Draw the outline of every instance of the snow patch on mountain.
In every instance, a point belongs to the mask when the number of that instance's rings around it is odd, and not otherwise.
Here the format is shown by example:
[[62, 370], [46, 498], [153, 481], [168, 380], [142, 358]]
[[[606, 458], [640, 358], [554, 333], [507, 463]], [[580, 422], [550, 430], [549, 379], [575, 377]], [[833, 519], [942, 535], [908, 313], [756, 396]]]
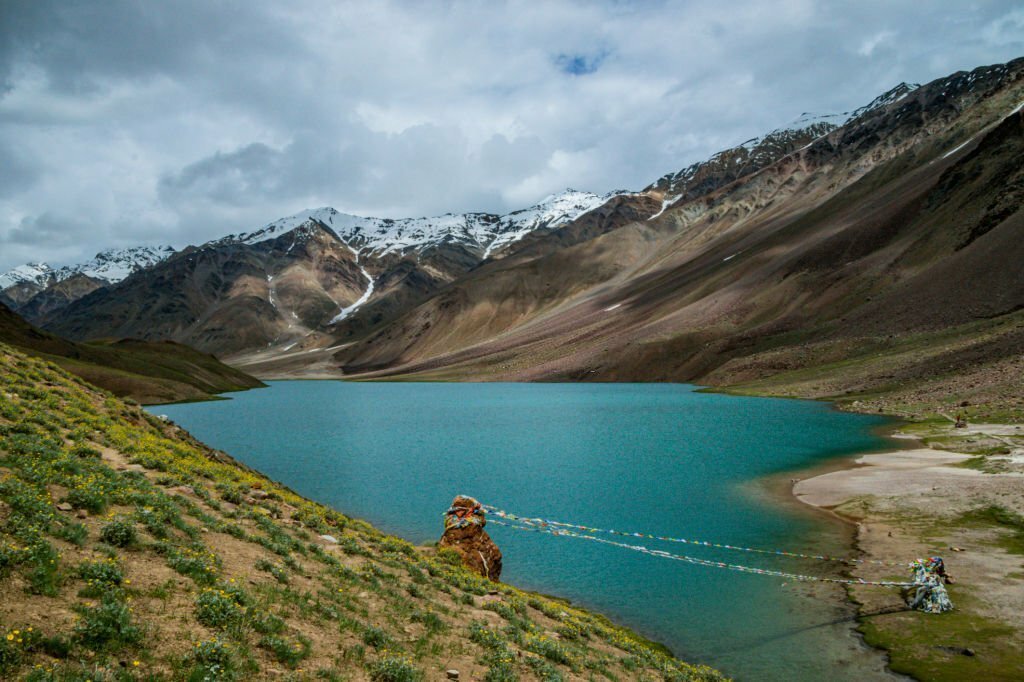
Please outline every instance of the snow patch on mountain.
[[663, 214], [667, 208], [684, 196], [680, 194], [669, 196], [663, 199], [661, 207], [659, 211], [647, 219], [648, 221], [653, 220]]
[[367, 288], [358, 300], [355, 301], [352, 305], [342, 308], [337, 315], [330, 320], [329, 324], [334, 324], [342, 321], [356, 312], [361, 306], [367, 302], [374, 292], [375, 281], [368, 271], [362, 265], [360, 267], [361, 272], [368, 282]]

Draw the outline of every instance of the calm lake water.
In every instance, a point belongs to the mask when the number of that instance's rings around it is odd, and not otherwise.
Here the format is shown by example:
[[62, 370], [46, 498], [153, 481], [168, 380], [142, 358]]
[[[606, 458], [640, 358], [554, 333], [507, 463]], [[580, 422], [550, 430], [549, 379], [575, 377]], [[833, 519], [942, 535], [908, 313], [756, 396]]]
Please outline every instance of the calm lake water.
[[[758, 479], [861, 450], [882, 448], [886, 443], [871, 431], [882, 419], [836, 412], [823, 403], [699, 394], [691, 386], [667, 384], [520, 384], [356, 383], [309, 381], [272, 383], [271, 388], [235, 394], [227, 401], [152, 407], [154, 414], [165, 414], [203, 440], [305, 495], [416, 543], [438, 540], [442, 530], [441, 515], [455, 494], [464, 493], [513, 512], [602, 527], [812, 553], [843, 551], [844, 532], [822, 515], [780, 502]], [[852, 634], [849, 611], [836, 588], [689, 565], [585, 541], [520, 532], [491, 525], [488, 529], [506, 557], [503, 579], [521, 587], [561, 596], [604, 613], [665, 644], [683, 659], [709, 664], [745, 680], [877, 679], [885, 676], [882, 656], [863, 647]], [[836, 568], [808, 562], [710, 550], [675, 544], [662, 548], [707, 558], [804, 573], [827, 574]]]

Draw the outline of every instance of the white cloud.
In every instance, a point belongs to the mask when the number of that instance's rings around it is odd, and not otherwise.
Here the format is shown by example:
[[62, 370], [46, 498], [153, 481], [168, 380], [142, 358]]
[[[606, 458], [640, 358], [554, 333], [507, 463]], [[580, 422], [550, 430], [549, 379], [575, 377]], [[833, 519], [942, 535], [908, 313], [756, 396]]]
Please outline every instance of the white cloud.
[[858, 54], [864, 57], [871, 57], [879, 46], [891, 42], [896, 36], [896, 32], [889, 30], [883, 30], [871, 36], [863, 41], [857, 51]]
[[[666, 173], [791, 120], [804, 111], [848, 111], [901, 80], [926, 81], [952, 71], [1024, 55], [1024, 22], [1016, 3], [1009, 0], [932, 9], [916, 1], [869, 0], [839, 5], [808, 0], [712, 2], [520, 2], [475, 3], [341, 2], [315, 0], [299, 3], [188, 0], [143, 5], [125, 0], [79, 6], [54, 0], [6, 0], [0, 11], [0, 270], [27, 259], [74, 259], [108, 246], [145, 241], [185, 245], [264, 223], [309, 206], [330, 205], [348, 212], [397, 217], [459, 211], [508, 211], [569, 186], [595, 191], [641, 187]], [[28, 243], [25, 225], [65, 230], [59, 252]]]

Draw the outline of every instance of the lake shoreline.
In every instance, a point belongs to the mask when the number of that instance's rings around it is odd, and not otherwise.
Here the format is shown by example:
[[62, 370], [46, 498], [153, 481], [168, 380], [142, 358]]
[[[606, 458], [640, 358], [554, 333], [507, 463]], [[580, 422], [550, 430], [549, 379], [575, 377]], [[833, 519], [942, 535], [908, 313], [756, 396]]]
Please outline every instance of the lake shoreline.
[[[1024, 603], [1024, 598], [1003, 595], [1006, 583], [1000, 585], [997, 576], [1012, 584], [1019, 567], [1011, 552], [1000, 551], [1005, 543], [999, 524], [972, 522], [976, 509], [1021, 508], [1021, 494], [1006, 500], [1022, 482], [1019, 472], [984, 473], [976, 454], [929, 447], [929, 437], [951, 446], [975, 442], [967, 437], [985, 436], [987, 431], [1019, 435], [1020, 426], [1005, 424], [976, 425], [968, 430], [955, 430], [952, 424], [905, 423], [892, 426], [888, 435], [898, 448], [881, 452], [860, 452], [824, 466], [803, 470], [790, 481], [790, 500], [845, 523], [851, 530], [851, 550], [866, 560], [899, 560], [941, 554], [960, 583], [949, 588], [957, 608], [955, 625], [948, 616], [934, 617], [908, 610], [896, 590], [850, 586], [845, 597], [857, 612], [858, 631], [867, 645], [885, 651], [892, 672], [925, 679], [957, 679], [957, 674], [989, 674], [992, 669], [1020, 674], [1023, 666], [1013, 663], [1006, 650], [1024, 633], [1024, 620], [1005, 601]], [[900, 569], [861, 564], [851, 570], [852, 575], [869, 580], [907, 577]], [[955, 645], [922, 647], [914, 630], [938, 633]], [[978, 623], [1002, 631], [1002, 641], [976, 643]], [[989, 648], [983, 668], [976, 662], [978, 647]], [[991, 590], [999, 591], [1000, 599], [991, 599]]]

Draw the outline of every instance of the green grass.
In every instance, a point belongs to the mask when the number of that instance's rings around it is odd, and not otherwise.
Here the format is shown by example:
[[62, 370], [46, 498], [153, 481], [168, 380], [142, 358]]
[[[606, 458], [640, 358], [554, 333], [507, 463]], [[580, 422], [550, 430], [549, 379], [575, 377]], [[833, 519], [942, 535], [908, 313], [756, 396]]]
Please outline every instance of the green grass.
[[[1021, 642], [1012, 628], [997, 621], [974, 615], [969, 607], [970, 598], [961, 591], [953, 595], [959, 608], [949, 613], [933, 615], [910, 611], [863, 619], [859, 628], [868, 644], [885, 649], [889, 653], [891, 669], [921, 680], [944, 682], [1019, 680], [1024, 676], [1024, 662], [1020, 655]], [[966, 648], [974, 652], [973, 656], [963, 653]]]
[[966, 512], [957, 519], [960, 523], [977, 526], [989, 526], [1001, 529], [1006, 532], [1001, 533], [997, 544], [1009, 552], [1024, 555], [1024, 517], [1004, 507], [996, 505], [991, 505]]

